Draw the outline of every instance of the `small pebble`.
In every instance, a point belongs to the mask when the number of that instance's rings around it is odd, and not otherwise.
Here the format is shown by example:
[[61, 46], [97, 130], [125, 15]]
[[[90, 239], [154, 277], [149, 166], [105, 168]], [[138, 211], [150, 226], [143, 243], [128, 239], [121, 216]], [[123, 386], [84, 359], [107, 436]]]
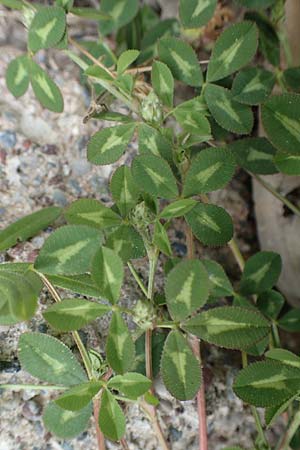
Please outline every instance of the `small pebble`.
[[16, 134], [13, 132], [8, 130], [6, 131], [0, 132], [0, 147], [2, 147], [7, 150], [14, 148], [14, 147], [16, 143]]

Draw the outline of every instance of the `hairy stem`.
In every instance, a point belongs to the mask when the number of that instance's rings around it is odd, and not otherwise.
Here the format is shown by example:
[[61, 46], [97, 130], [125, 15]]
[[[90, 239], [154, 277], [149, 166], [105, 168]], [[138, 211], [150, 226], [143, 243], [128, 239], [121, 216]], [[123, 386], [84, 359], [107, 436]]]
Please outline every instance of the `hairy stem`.
[[[199, 431], [199, 450], [208, 450], [207, 426], [206, 419], [206, 413], [205, 390], [204, 381], [202, 380], [201, 386], [197, 394], [197, 410], [199, 426], [198, 433]], [[195, 250], [193, 234], [191, 229], [187, 224], [186, 229], [187, 258], [192, 260], [195, 256]], [[199, 360], [201, 365], [201, 359], [200, 342], [197, 337], [193, 337], [192, 341], [192, 345], [193, 351], [195, 355]]]
[[142, 291], [146, 298], [147, 297], [148, 299], [148, 293], [146, 288], [139, 276], [132, 263], [130, 262], [127, 263], [129, 269], [138, 285]]
[[98, 397], [96, 397], [93, 402], [94, 420], [95, 422], [96, 436], [98, 448], [98, 450], [106, 450], [106, 448], [105, 439], [103, 434], [100, 429], [99, 424], [99, 419], [98, 421], [99, 416], [100, 406], [100, 398]]

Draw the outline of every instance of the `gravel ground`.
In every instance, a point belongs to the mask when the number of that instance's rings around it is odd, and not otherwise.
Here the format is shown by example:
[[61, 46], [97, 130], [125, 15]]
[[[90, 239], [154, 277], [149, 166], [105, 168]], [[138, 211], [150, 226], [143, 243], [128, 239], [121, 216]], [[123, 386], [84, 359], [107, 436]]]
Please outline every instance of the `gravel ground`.
[[[79, 77], [72, 64], [65, 57], [51, 51], [38, 53], [38, 60], [50, 73], [62, 90], [65, 102], [65, 112], [59, 115], [42, 109], [30, 90], [18, 101], [7, 90], [5, 84], [5, 68], [8, 62], [21, 52], [24, 40], [21, 28], [17, 25], [12, 26], [14, 14], [0, 13], [0, 114], [0, 229], [4, 227], [23, 215], [52, 204], [63, 206], [80, 197], [93, 197], [109, 203], [108, 181], [114, 166], [96, 167], [86, 162], [86, 144], [89, 137], [101, 125], [92, 121], [83, 126], [82, 118], [89, 104], [89, 98], [85, 89], [77, 81]], [[250, 449], [255, 432], [254, 421], [233, 393], [231, 385], [240, 363], [238, 354], [204, 347], [205, 374], [210, 450], [218, 450], [228, 445], [240, 445]], [[76, 439], [63, 441], [56, 438], [44, 428], [41, 417], [43, 406], [49, 399], [49, 393], [42, 391], [5, 391], [0, 392], [0, 450], [91, 450], [96, 448], [95, 434], [92, 427]], [[158, 378], [155, 387], [161, 400], [159, 409], [164, 431], [170, 442], [172, 450], [196, 450], [198, 446], [196, 408], [194, 401], [180, 403], [171, 398]], [[53, 333], [42, 319], [41, 312], [50, 301], [45, 291], [41, 297], [38, 314], [29, 324], [25, 323], [9, 328], [0, 326], [0, 371], [1, 383], [28, 383], [36, 382], [20, 369], [17, 357], [17, 344], [20, 334], [28, 330]], [[254, 225], [249, 213], [249, 193], [246, 186], [247, 180], [240, 175], [230, 186], [226, 194], [218, 194], [217, 201], [225, 206], [234, 216], [243, 251], [248, 252], [253, 244]], [[126, 438], [131, 450], [155, 450], [159, 447], [150, 425], [137, 406], [128, 408], [128, 424]], [[0, 255], [0, 261], [33, 261], [50, 230]], [[108, 321], [98, 321], [95, 327], [86, 327], [81, 334], [96, 348], [101, 348]], [[184, 256], [186, 251], [180, 222], [172, 232], [174, 254]], [[213, 253], [221, 262], [228, 261], [228, 272], [237, 280], [239, 272], [225, 249]], [[138, 299], [138, 291], [130, 281], [123, 293], [124, 304]], [[121, 162], [131, 158], [137, 147], [133, 144]], [[61, 337], [69, 346], [73, 345], [69, 335]], [[142, 275], [147, 273], [142, 261], [139, 266]], [[120, 448], [113, 444], [108, 443], [108, 449]]]

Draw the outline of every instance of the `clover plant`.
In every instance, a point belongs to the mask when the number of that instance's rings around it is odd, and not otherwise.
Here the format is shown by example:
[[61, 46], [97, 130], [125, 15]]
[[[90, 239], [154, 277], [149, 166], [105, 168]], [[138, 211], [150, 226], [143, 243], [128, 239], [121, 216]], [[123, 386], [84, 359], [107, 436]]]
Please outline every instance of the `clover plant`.
[[[53, 304], [43, 311], [43, 317], [50, 326], [50, 335], [29, 331], [20, 336], [19, 357], [23, 369], [40, 381], [40, 389], [57, 390], [57, 396], [46, 406], [43, 416], [45, 427], [62, 439], [74, 437], [88, 427], [94, 409], [99, 449], [105, 449], [105, 439], [117, 441], [126, 449], [124, 404], [135, 401], [152, 422], [161, 448], [171, 448], [162, 431], [155, 411], [159, 401], [152, 380], [159, 373], [169, 394], [182, 401], [198, 398], [200, 427], [199, 443], [201, 450], [208, 449], [203, 398], [205, 391], [199, 345], [200, 341], [241, 352], [243, 368], [236, 377], [233, 387], [235, 394], [251, 407], [257, 425], [257, 437], [251, 445], [253, 449], [272, 449], [264, 432], [282, 412], [288, 411], [286, 430], [276, 449], [288, 449], [300, 423], [300, 356], [281, 348], [278, 330], [299, 331], [299, 310], [293, 309], [282, 315], [284, 298], [275, 288], [282, 266], [280, 255], [270, 251], [259, 251], [245, 262], [234, 239], [234, 225], [229, 213], [222, 207], [210, 202], [209, 193], [226, 187], [239, 167], [251, 174], [298, 215], [300, 211], [259, 176], [269, 174], [300, 175], [300, 117], [299, 68], [282, 70], [279, 59], [279, 19], [284, 3], [278, 0], [238, 0], [246, 16], [223, 30], [213, 46], [209, 60], [202, 62], [188, 37], [190, 29], [200, 29], [214, 16], [217, 0], [180, 0], [178, 18], [162, 20], [149, 6], [140, 6], [138, 0], [101, 0], [100, 9], [73, 6], [73, 0], [57, 0], [48, 6], [22, 0], [1, 0], [2, 5], [20, 10], [27, 33], [27, 52], [11, 61], [6, 71], [7, 87], [16, 98], [22, 96], [30, 85], [41, 106], [58, 113], [63, 111], [64, 103], [59, 87], [36, 61], [36, 53], [51, 48], [65, 53], [79, 66], [93, 93], [91, 106], [84, 120], [98, 120], [99, 128], [87, 144], [87, 159], [95, 165], [116, 164], [135, 138], [139, 148], [129, 165], [118, 165], [110, 180], [112, 207], [92, 198], [81, 198], [64, 208], [50, 206], [21, 219], [0, 231], [0, 251], [5, 250], [32, 237], [50, 225], [55, 229], [46, 240], [34, 263], [4, 263], [0, 265], [0, 324], [9, 325], [30, 320], [36, 312], [40, 293], [44, 285], [53, 299]], [[229, 245], [242, 271], [239, 284], [234, 288], [223, 267], [217, 261], [196, 257], [195, 244], [215, 247]], [[95, 349], [83, 344], [78, 330], [105, 314], [110, 322], [105, 348]], [[66, 21], [72, 15], [99, 22], [99, 40], [92, 41], [74, 39]], [[168, 231], [177, 220], [185, 226], [188, 258], [174, 258]], [[126, 309], [120, 304], [126, 269], [139, 288], [139, 297]], [[79, 351], [77, 356], [51, 333], [51, 329], [58, 333], [71, 333]], [[158, 291], [156, 282], [158, 262], [165, 264], [164, 292]], [[266, 137], [257, 137], [252, 130], [259, 110]], [[175, 93], [185, 85], [189, 87], [191, 99], [178, 103]], [[147, 280], [136, 269], [136, 260], [141, 260], [148, 269]], [[116, 35], [115, 53], [107, 46], [105, 35]], [[113, 99], [127, 107], [127, 115], [117, 112]], [[257, 411], [257, 407], [266, 409], [263, 420]], [[64, 289], [75, 295], [64, 299]], [[136, 329], [128, 328], [128, 316]], [[248, 365], [248, 355], [257, 360]], [[259, 53], [259, 66], [253, 59]]]

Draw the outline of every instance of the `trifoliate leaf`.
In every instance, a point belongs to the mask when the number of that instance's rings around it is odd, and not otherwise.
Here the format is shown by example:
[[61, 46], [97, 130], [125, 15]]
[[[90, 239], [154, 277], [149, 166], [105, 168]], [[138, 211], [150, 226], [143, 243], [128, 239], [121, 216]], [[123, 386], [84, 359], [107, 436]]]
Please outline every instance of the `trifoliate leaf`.
[[100, 20], [99, 30], [101, 34], [106, 35], [117, 30], [130, 22], [136, 15], [138, 11], [138, 0], [101, 0], [101, 12], [108, 14], [112, 18], [110, 19]]
[[99, 391], [102, 385], [102, 383], [98, 381], [91, 381], [84, 383], [80, 384], [73, 387], [59, 396], [54, 402], [61, 408], [65, 410], [72, 411], [77, 411], [81, 410], [87, 406], [93, 398]]
[[250, 11], [245, 14], [245, 19], [255, 22], [259, 30], [259, 49], [267, 60], [274, 66], [278, 66], [280, 63], [280, 41], [275, 27], [267, 16], [255, 11]]
[[296, 367], [300, 369], [300, 357], [289, 351], [284, 349], [279, 348], [275, 348], [270, 350], [266, 352], [265, 356], [267, 359], [279, 361], [284, 364], [291, 366]]
[[230, 241], [233, 235], [233, 224], [230, 215], [222, 208], [215, 205], [205, 204], [198, 203], [194, 208], [185, 215], [186, 220], [190, 226], [194, 234], [203, 244], [211, 246], [218, 246], [223, 245]]
[[[37, 303], [40, 292], [42, 288], [42, 284], [39, 277], [34, 272], [30, 270], [23, 272], [25, 273], [6, 270], [0, 270], [0, 315], [1, 316], [0, 322], [5, 321], [5, 311], [12, 316], [13, 322], [18, 322], [31, 319], [37, 308]], [[8, 322], [10, 320], [8, 316], [7, 318]]]
[[124, 274], [123, 263], [121, 259], [116, 252], [110, 249], [111, 248], [102, 247], [97, 251], [93, 260], [92, 267], [92, 277], [101, 292], [102, 296], [106, 299], [113, 303], [115, 303], [119, 299], [120, 291], [123, 282]]
[[164, 105], [171, 107], [173, 106], [174, 84], [174, 81], [172, 73], [166, 64], [159, 61], [154, 61], [152, 68], [151, 76], [151, 80], [153, 88], [155, 92]]
[[98, 230], [87, 226], [79, 225], [68, 225], [58, 229], [50, 235], [43, 246], [36, 260], [34, 265], [37, 270], [43, 273], [55, 275], [70, 275], [83, 274], [90, 271], [92, 260], [102, 241], [102, 237]]
[[48, 275], [47, 277], [51, 283], [55, 286], [72, 291], [79, 294], [98, 298], [101, 297], [101, 293], [92, 279], [90, 274], [78, 274], [73, 276], [71, 275], [68, 276], [64, 275]]
[[29, 70], [28, 66], [29, 62], [27, 55], [21, 55], [12, 60], [9, 64], [6, 71], [6, 82], [7, 86], [10, 91], [15, 97], [19, 97], [25, 94], [28, 88], [29, 84]]
[[277, 291], [270, 289], [262, 293], [258, 296], [256, 304], [260, 311], [267, 317], [274, 320], [277, 318], [285, 302], [285, 300], [281, 293]]
[[139, 196], [139, 189], [135, 183], [131, 170], [128, 166], [120, 166], [114, 173], [111, 179], [110, 185], [110, 189], [112, 194], [113, 199], [121, 212], [122, 216], [127, 217], [129, 213], [132, 209], [137, 203]]
[[59, 88], [55, 83], [41, 67], [32, 60], [31, 60], [29, 64], [30, 75], [30, 79], [33, 90], [35, 95], [42, 106], [50, 110], [58, 113], [63, 111], [64, 107], [64, 103], [62, 95]]
[[88, 144], [88, 160], [94, 164], [101, 165], [110, 164], [116, 161], [121, 157], [132, 138], [134, 132], [135, 126], [134, 124], [127, 124], [103, 129], [95, 133], [90, 140]]
[[273, 174], [278, 172], [273, 160], [276, 153], [276, 149], [272, 145], [265, 137], [251, 137], [234, 141], [226, 147], [233, 153], [238, 165], [248, 171], [258, 174]]
[[206, 24], [212, 17], [214, 13], [215, 9], [217, 5], [217, 0], [191, 0], [187, 1], [183, 0], [180, 0], [179, 7], [179, 14], [181, 22], [184, 28], [197, 28], [201, 27]]
[[167, 199], [175, 198], [178, 194], [178, 190], [175, 178], [168, 163], [163, 159], [154, 155], [149, 154], [139, 156], [134, 159], [132, 165], [132, 172], [135, 182], [142, 190], [151, 195]]
[[161, 156], [169, 162], [173, 162], [172, 148], [171, 144], [166, 137], [161, 134], [158, 130], [144, 123], [140, 123], [138, 127], [138, 140], [139, 152], [142, 154], [149, 154], [149, 152], [157, 156]]
[[203, 259], [201, 261], [207, 271], [210, 284], [210, 297], [215, 298], [219, 298], [223, 297], [232, 296], [234, 292], [232, 285], [229, 279], [222, 266], [213, 260]]
[[102, 432], [105, 436], [111, 440], [116, 441], [121, 439], [125, 432], [125, 428], [126, 422], [124, 414], [121, 408], [116, 400], [112, 394], [105, 389], [101, 397], [101, 404], [99, 416], [99, 425]]
[[278, 323], [279, 327], [289, 332], [299, 332], [300, 330], [300, 310], [298, 309], [291, 309], [291, 310], [284, 315], [284, 316], [279, 319]]
[[66, 299], [49, 307], [43, 314], [44, 318], [49, 322], [52, 327], [61, 331], [69, 331], [78, 330], [94, 320], [108, 312], [111, 308], [106, 305], [76, 298], [71, 299]]
[[175, 78], [191, 86], [201, 86], [203, 82], [203, 77], [197, 57], [191, 46], [185, 42], [179, 39], [170, 37], [171, 38], [162, 38], [158, 44], [158, 51], [159, 59], [168, 66]]
[[34, 53], [41, 49], [45, 49], [53, 47], [61, 40], [65, 32], [66, 26], [66, 15], [63, 8], [56, 6], [40, 6], [35, 14], [30, 26], [28, 34], [28, 45], [30, 50]]
[[269, 139], [276, 148], [281, 151], [289, 154], [296, 155], [300, 155], [300, 94], [287, 93], [281, 95], [273, 96], [265, 102], [262, 108], [262, 119], [263, 125]]
[[246, 262], [240, 285], [240, 292], [244, 295], [259, 294], [271, 288], [276, 284], [280, 274], [282, 266], [281, 258], [279, 254], [273, 252], [263, 251], [257, 253], [249, 258]]
[[232, 89], [232, 94], [235, 101], [249, 105], [255, 105], [259, 104], [263, 102], [268, 98], [271, 93], [275, 83], [275, 77], [273, 73], [264, 69], [251, 67], [241, 70], [236, 76], [233, 82]]
[[229, 131], [239, 134], [248, 134], [251, 132], [253, 125], [253, 117], [252, 110], [247, 106], [235, 101], [232, 94], [229, 90], [217, 85], [207, 85], [204, 92], [206, 102], [213, 117], [220, 126]]
[[140, 53], [138, 50], [127, 50], [121, 54], [118, 60], [117, 65], [117, 74], [120, 75], [137, 59]]
[[225, 77], [238, 70], [250, 62], [256, 53], [258, 42], [258, 30], [254, 23], [249, 21], [246, 21], [234, 24], [225, 30], [220, 36], [216, 42], [208, 65], [207, 74], [207, 81], [209, 82], [216, 81]]
[[288, 366], [276, 361], [267, 361], [251, 364], [240, 372], [237, 377], [234, 384], [234, 391], [243, 401], [259, 407], [268, 407], [275, 406], [300, 392], [300, 369]]
[[224, 187], [231, 179], [233, 177], [236, 165], [235, 160], [230, 151], [223, 148], [208, 148], [201, 151], [192, 161], [184, 182], [183, 193], [184, 196], [190, 196], [202, 193], [210, 192]]
[[107, 383], [108, 388], [119, 391], [127, 397], [131, 398], [136, 399], [147, 392], [151, 386], [152, 382], [148, 378], [143, 375], [139, 373], [130, 372], [123, 375], [119, 375], [115, 376], [109, 380], [108, 385]]
[[180, 217], [184, 215], [192, 209], [197, 203], [197, 201], [193, 199], [182, 199], [171, 203], [163, 209], [163, 210], [160, 214], [160, 218], [162, 218], [168, 220], [173, 218]]
[[160, 251], [168, 256], [172, 256], [172, 252], [171, 245], [165, 228], [158, 219], [155, 223], [154, 229], [153, 242], [154, 244]]
[[290, 155], [284, 152], [278, 151], [275, 156], [274, 159], [274, 163], [278, 170], [283, 173], [289, 175], [300, 175], [300, 154], [298, 155]]
[[179, 263], [169, 272], [166, 283], [165, 290], [168, 309], [173, 320], [178, 321], [183, 320], [193, 312], [204, 305], [208, 299], [210, 286], [208, 275], [206, 269], [200, 261], [196, 260], [187, 260]]
[[26, 216], [18, 220], [4, 229], [0, 231], [0, 251], [5, 250], [15, 245], [19, 242], [23, 242], [29, 238], [34, 236], [54, 222], [61, 214], [62, 210], [58, 207], [48, 207]]
[[86, 381], [86, 375], [78, 362], [68, 347], [54, 337], [45, 334], [33, 332], [35, 333], [23, 333], [19, 340], [19, 358], [23, 369], [33, 376], [38, 378], [43, 381], [54, 384], [58, 384], [64, 386], [72, 386]]
[[43, 414], [43, 421], [46, 428], [51, 432], [60, 438], [65, 439], [70, 439], [75, 437], [83, 432], [88, 426], [89, 421], [92, 414], [92, 404], [90, 404], [85, 408], [78, 411], [68, 411], [61, 408], [53, 402], [50, 402], [46, 407]]
[[65, 210], [64, 214], [66, 219], [69, 224], [82, 225], [86, 225], [100, 229], [104, 229], [117, 226], [121, 224], [121, 217], [114, 212], [108, 207], [102, 203], [96, 200], [92, 199], [80, 199], [75, 201]]
[[109, 235], [106, 241], [106, 246], [110, 248], [116, 252], [125, 264], [128, 260], [142, 258], [145, 256], [146, 252], [143, 240], [141, 236], [132, 226], [127, 225], [123, 225], [119, 227]]
[[231, 349], [238, 349], [242, 350], [261, 340], [269, 333], [270, 325], [264, 316], [252, 309], [232, 306], [233, 307], [217, 307], [201, 313], [183, 323], [182, 327], [187, 331], [210, 343], [223, 347]]
[[201, 369], [199, 361], [195, 356], [185, 338], [180, 331], [176, 330], [170, 332], [165, 342], [161, 363], [161, 371], [164, 384], [170, 393], [179, 400], [192, 400], [200, 388], [201, 382]]
[[130, 333], [127, 326], [119, 312], [115, 312], [112, 317], [110, 325], [109, 332], [106, 343], [106, 353], [107, 359], [110, 365], [114, 371], [120, 374], [126, 373], [132, 366], [135, 354], [135, 349], [133, 341]]

